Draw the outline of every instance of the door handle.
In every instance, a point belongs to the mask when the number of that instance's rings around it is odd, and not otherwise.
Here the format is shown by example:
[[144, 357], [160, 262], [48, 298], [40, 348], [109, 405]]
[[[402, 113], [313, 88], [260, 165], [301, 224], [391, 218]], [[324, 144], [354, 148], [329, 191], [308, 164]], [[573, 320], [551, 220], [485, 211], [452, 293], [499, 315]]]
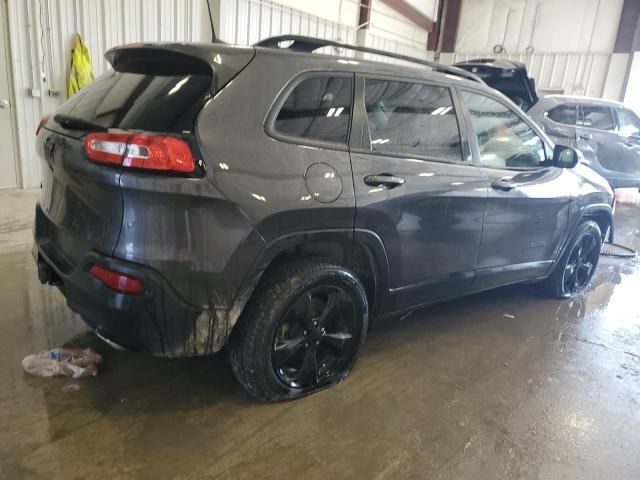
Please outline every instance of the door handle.
[[496, 190], [505, 191], [509, 191], [513, 189], [516, 185], [509, 180], [507, 179], [496, 179], [491, 182], [491, 187]]
[[8, 100], [4, 99], [0, 100], [0, 109], [7, 109], [10, 107], [10, 103]]
[[364, 183], [367, 185], [377, 187], [381, 186], [389, 189], [394, 188], [400, 186], [404, 184], [405, 180], [404, 178], [395, 176], [388, 174], [379, 174], [377, 175], [368, 175], [364, 177]]
[[587, 140], [592, 140], [593, 136], [591, 133], [586, 133], [588, 134], [583, 134], [579, 135], [579, 139], [582, 140], [589, 141]]

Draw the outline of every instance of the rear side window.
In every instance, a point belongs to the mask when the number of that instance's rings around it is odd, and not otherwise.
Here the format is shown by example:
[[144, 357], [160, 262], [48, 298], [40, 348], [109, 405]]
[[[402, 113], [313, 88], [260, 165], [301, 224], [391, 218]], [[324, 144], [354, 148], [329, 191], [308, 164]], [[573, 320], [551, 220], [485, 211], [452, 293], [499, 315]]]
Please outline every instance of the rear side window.
[[283, 134], [307, 139], [345, 144], [347, 143], [351, 114], [353, 80], [351, 76], [337, 76], [323, 75], [304, 79], [293, 89], [286, 99], [275, 120], [275, 130]]
[[196, 116], [210, 93], [212, 85], [212, 76], [204, 74], [162, 75], [150, 75], [110, 71], [100, 76], [91, 84], [69, 100], [57, 112], [101, 125], [108, 128], [177, 133], [193, 130]]
[[577, 109], [576, 105], [561, 105], [554, 108], [548, 112], [548, 118], [558, 123], [562, 124], [571, 125], [575, 125], [577, 120]]
[[579, 124], [585, 127], [607, 131], [614, 131], [614, 125], [611, 109], [608, 107], [583, 105], [581, 109], [582, 113]]
[[412, 156], [419, 156], [448, 161], [462, 161], [462, 155], [460, 134], [452, 99], [448, 88], [430, 85], [373, 79], [365, 79], [365, 102], [372, 150], [376, 152], [391, 153]]

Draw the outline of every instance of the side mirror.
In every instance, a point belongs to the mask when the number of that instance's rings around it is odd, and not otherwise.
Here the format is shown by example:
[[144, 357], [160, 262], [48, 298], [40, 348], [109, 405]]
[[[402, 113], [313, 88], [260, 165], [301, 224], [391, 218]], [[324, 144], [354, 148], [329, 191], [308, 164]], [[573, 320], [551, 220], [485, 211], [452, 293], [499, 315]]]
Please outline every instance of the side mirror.
[[553, 157], [550, 165], [560, 168], [572, 168], [576, 166], [579, 160], [578, 152], [572, 148], [567, 146], [560, 145], [556, 145], [553, 152]]

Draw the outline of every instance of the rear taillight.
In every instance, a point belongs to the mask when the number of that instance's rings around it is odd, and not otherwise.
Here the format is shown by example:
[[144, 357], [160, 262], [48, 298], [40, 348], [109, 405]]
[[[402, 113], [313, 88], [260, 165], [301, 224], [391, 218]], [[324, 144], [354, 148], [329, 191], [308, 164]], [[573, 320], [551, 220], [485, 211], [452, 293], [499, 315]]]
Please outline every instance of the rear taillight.
[[49, 116], [42, 116], [40, 120], [36, 130], [36, 136], [38, 135], [44, 126], [47, 122], [49, 118]]
[[131, 135], [119, 133], [90, 133], [85, 138], [84, 145], [85, 151], [91, 161], [98, 163], [117, 165], [122, 165], [123, 158], [127, 150], [128, 141]]
[[183, 173], [191, 173], [195, 171], [195, 161], [189, 145], [184, 141], [175, 137], [121, 133], [110, 133], [99, 132], [88, 134], [85, 138], [84, 145], [85, 151], [90, 160], [99, 163], [115, 165], [120, 165], [124, 167], [160, 171], [169, 171]]
[[121, 293], [130, 294], [140, 294], [144, 293], [144, 285], [140, 280], [132, 276], [95, 264], [91, 268], [89, 272], [91, 275], [101, 281], [104, 285], [113, 290]]

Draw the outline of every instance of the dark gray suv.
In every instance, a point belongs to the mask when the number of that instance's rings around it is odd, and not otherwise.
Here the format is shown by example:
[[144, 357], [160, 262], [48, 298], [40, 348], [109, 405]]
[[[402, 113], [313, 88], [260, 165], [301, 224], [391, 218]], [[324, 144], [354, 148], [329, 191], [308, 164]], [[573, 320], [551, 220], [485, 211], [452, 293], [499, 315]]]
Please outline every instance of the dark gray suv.
[[73, 310], [102, 338], [130, 349], [171, 357], [211, 354], [227, 345], [235, 376], [253, 397], [270, 401], [295, 398], [341, 381], [353, 367], [372, 317], [390, 317], [430, 303], [517, 282], [537, 282], [554, 297], [569, 297], [585, 291], [596, 267], [603, 238], [612, 236], [613, 195], [603, 178], [579, 164], [574, 149], [553, 146], [545, 134], [510, 101], [469, 72], [394, 55], [414, 66], [369, 62], [357, 56], [312, 53], [326, 47], [364, 54], [392, 54], [303, 37], [278, 37], [248, 48], [220, 44], [159, 44], [123, 46], [106, 54], [114, 70], [100, 77], [40, 124], [37, 142], [42, 161], [42, 196], [36, 209], [34, 253], [41, 282], [58, 285]]

